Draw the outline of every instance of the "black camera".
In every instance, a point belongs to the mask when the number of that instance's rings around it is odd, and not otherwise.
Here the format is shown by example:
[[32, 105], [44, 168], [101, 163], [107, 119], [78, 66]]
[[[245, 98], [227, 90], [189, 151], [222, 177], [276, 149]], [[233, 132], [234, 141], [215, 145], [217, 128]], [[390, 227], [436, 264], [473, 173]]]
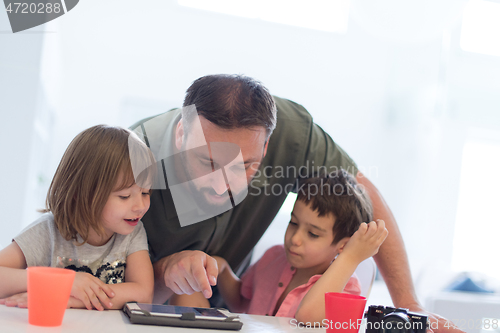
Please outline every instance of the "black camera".
[[366, 333], [377, 333], [381, 332], [388, 333], [426, 333], [428, 326], [428, 320], [427, 316], [421, 314], [408, 312], [409, 309], [380, 306], [370, 306], [365, 314], [365, 318], [367, 318], [366, 327]]

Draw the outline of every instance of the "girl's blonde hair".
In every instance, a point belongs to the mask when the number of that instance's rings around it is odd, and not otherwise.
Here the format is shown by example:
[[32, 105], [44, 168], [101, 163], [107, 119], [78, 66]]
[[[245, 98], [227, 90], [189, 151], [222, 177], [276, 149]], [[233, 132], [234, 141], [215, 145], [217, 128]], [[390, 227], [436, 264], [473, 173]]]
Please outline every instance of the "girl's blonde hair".
[[[104, 230], [101, 225], [101, 217], [103, 209], [111, 192], [118, 191], [131, 186], [136, 183], [141, 187], [148, 187], [152, 186], [156, 169], [156, 162], [149, 148], [139, 139], [135, 133], [123, 128], [103, 125], [97, 125], [83, 131], [74, 138], [66, 150], [56, 171], [47, 194], [45, 212], [52, 212], [58, 230], [65, 239], [78, 241], [77, 234], [82, 238], [84, 244], [88, 239], [90, 227], [100, 236], [104, 236]], [[130, 150], [133, 155], [131, 159]]]

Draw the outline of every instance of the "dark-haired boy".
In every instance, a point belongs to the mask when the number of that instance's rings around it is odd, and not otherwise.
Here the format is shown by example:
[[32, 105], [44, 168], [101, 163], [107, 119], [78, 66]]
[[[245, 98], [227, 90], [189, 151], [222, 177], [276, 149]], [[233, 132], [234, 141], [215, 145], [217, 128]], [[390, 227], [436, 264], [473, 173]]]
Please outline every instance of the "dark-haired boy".
[[301, 322], [321, 322], [325, 317], [324, 308], [324, 293], [329, 292], [344, 292], [354, 294], [360, 294], [359, 282], [353, 274], [359, 263], [377, 253], [388, 233], [383, 220], [369, 222], [372, 218], [372, 208], [368, 197], [358, 186], [354, 177], [342, 169], [330, 175], [307, 179], [300, 184], [298, 195], [285, 236], [284, 245], [278, 245], [269, 249], [260, 260], [247, 270], [240, 280], [232, 271], [226, 260], [216, 256], [219, 268], [218, 288], [230, 310], [252, 314], [294, 317]]

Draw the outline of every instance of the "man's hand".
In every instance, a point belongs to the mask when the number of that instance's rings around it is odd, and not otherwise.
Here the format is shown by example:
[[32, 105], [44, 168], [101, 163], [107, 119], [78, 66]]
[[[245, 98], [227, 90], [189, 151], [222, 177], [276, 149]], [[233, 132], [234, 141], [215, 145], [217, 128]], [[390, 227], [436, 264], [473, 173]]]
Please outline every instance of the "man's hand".
[[3, 304], [9, 307], [12, 307], [27, 308], [27, 292], [23, 292], [23, 293], [16, 294], [6, 298], [2, 299], [0, 299], [0, 304]]
[[163, 271], [163, 275], [166, 287], [170, 288], [173, 292], [179, 295], [184, 294], [190, 295], [196, 292], [202, 292], [206, 298], [210, 298], [212, 294], [211, 286], [215, 286], [217, 282], [218, 269], [216, 260], [205, 253], [201, 251], [182, 251], [169, 256], [164, 265]]
[[411, 312], [415, 312], [427, 315], [429, 319], [429, 329], [426, 331], [429, 333], [438, 333], [442, 332], [449, 333], [466, 333], [461, 330], [455, 325], [450, 321], [436, 314], [431, 313], [427, 311], [422, 307], [418, 303], [407, 307]]
[[70, 295], [82, 301], [87, 309], [92, 310], [93, 307], [100, 311], [104, 310], [104, 306], [111, 308], [112, 304], [109, 298], [114, 297], [114, 293], [110, 287], [96, 277], [88, 273], [80, 272], [76, 272], [74, 281]]

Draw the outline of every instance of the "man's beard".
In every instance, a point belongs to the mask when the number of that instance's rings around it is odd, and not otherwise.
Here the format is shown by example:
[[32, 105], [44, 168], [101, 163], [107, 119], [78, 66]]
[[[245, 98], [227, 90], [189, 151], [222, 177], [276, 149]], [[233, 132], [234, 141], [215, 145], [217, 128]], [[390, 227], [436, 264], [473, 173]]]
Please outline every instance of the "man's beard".
[[[201, 169], [197, 172], [191, 168], [188, 157], [188, 152], [183, 145], [182, 150], [183, 153], [179, 154], [181, 158], [182, 172], [184, 172], [184, 183], [188, 184], [188, 192], [193, 201], [193, 203], [205, 212], [211, 214], [218, 215], [223, 211], [230, 209], [240, 203], [246, 196], [248, 192], [248, 186], [245, 172], [244, 174], [244, 187], [239, 186], [235, 183], [230, 183], [225, 173], [224, 166], [215, 170], [211, 167], [206, 168], [205, 170]], [[223, 177], [224, 186], [232, 186], [219, 196], [212, 186], [208, 186], [198, 187], [196, 178], [206, 176], [214, 172], [218, 173], [218, 176]], [[221, 164], [233, 159], [232, 155], [229, 159], [221, 159]], [[237, 193], [233, 192], [238, 189]], [[220, 150], [225, 152], [227, 150]]]
[[[193, 182], [188, 182], [189, 189], [193, 199], [196, 204], [204, 211], [208, 213], [213, 212], [219, 211], [220, 207], [229, 205], [233, 206], [231, 201], [229, 204], [230, 199], [232, 196], [230, 192], [229, 193], [225, 192], [222, 196], [219, 196], [212, 187], [207, 187], [197, 188]], [[217, 202], [212, 202], [206, 197], [217, 197], [223, 200]]]
[[[189, 188], [188, 192], [192, 199], [194, 204], [195, 204], [206, 213], [217, 212], [213, 214], [218, 216], [221, 207], [224, 206], [232, 207], [232, 203], [229, 202], [232, 195], [231, 191], [224, 192], [222, 196], [219, 196], [212, 187], [208, 186], [202, 187], [200, 188], [196, 186], [196, 177], [190, 167], [190, 165], [185, 154], [181, 154], [181, 159], [184, 170], [186, 174], [187, 183]], [[206, 197], [209, 196], [221, 198], [227, 198], [218, 202], [210, 202], [211, 201]]]

